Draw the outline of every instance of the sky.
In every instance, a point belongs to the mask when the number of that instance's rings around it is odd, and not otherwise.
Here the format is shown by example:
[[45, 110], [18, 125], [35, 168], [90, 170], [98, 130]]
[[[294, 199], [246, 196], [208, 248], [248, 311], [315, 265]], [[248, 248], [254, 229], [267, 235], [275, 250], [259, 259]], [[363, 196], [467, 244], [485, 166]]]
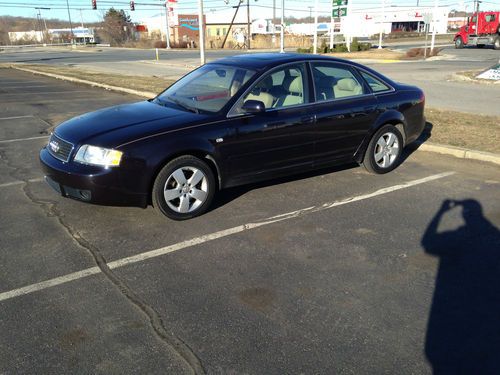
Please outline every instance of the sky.
[[[97, 0], [97, 10], [92, 10], [91, 0], [68, 0], [72, 22], [76, 24], [101, 21], [106, 10], [112, 7], [125, 10], [134, 22], [140, 22], [144, 19], [161, 13], [163, 0], [135, 0], [135, 11], [130, 11], [129, 0]], [[66, 5], [66, 0], [0, 0], [0, 15], [36, 17], [38, 10], [34, 8], [51, 8], [40, 10], [42, 17], [47, 19], [56, 18], [63, 20], [68, 20], [68, 11]], [[409, 6], [416, 7], [418, 2], [420, 6], [433, 6], [436, 0], [349, 0], [349, 5], [354, 8], [363, 9], [381, 7], [382, 1], [386, 2], [386, 6]], [[251, 18], [272, 18], [273, 10], [273, 1], [276, 1], [276, 13], [279, 18], [280, 12], [281, 0], [249, 0]], [[314, 9], [315, 0], [285, 0], [285, 15], [300, 18], [309, 16], [312, 8]], [[203, 0], [205, 12], [218, 12], [238, 4], [238, 0]], [[474, 0], [437, 0], [440, 6], [447, 6], [451, 9], [472, 11]], [[197, 0], [178, 0], [178, 13], [185, 14], [197, 14]], [[486, 10], [500, 10], [500, 0], [482, 0], [481, 9]], [[331, 11], [331, 0], [319, 0], [319, 15], [329, 15]]]

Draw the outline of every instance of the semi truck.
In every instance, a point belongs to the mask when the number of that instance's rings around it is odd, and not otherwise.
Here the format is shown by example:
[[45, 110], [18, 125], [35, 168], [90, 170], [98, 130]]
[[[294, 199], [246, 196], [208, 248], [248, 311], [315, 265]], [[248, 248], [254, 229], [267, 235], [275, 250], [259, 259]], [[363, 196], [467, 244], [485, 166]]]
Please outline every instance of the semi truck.
[[455, 48], [462, 48], [465, 46], [476, 46], [479, 48], [490, 45], [496, 50], [500, 50], [500, 25], [499, 21], [500, 17], [500, 12], [496, 11], [475, 12], [472, 16], [467, 18], [467, 23], [461, 27], [454, 37]]

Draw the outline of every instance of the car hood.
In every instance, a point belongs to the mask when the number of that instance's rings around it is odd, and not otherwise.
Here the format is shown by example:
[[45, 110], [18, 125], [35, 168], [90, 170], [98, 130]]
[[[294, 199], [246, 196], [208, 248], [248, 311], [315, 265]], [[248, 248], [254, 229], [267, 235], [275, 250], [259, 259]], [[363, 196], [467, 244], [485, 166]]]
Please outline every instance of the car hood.
[[125, 140], [133, 139], [136, 136], [148, 135], [167, 130], [174, 129], [188, 123], [195, 121], [203, 116], [170, 107], [163, 106], [147, 101], [134, 103], [119, 105], [84, 114], [73, 118], [64, 122], [55, 128], [55, 132], [59, 137], [76, 145], [81, 144], [95, 140], [99, 140], [96, 145], [107, 146], [111, 145], [98, 144], [109, 137], [105, 136], [112, 133], [120, 133], [124, 139], [114, 139], [114, 146]]

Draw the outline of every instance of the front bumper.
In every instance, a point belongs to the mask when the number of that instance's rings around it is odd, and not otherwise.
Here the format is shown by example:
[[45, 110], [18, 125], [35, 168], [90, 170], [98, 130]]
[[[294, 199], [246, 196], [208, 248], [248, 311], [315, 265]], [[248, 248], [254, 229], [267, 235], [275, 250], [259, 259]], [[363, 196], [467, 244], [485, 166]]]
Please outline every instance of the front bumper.
[[148, 195], [135, 193], [123, 188], [122, 179], [119, 168], [105, 168], [85, 165], [81, 165], [71, 162], [63, 162], [51, 156], [45, 147], [40, 152], [39, 156], [42, 169], [45, 175], [45, 179], [51, 187], [63, 196], [85, 202], [103, 205], [147, 207], [148, 203]]

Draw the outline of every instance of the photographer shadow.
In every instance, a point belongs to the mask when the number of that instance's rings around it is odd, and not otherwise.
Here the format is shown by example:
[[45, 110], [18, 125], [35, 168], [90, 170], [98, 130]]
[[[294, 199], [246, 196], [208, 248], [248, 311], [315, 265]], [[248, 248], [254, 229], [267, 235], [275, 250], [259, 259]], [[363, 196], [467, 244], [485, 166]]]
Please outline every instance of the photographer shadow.
[[[428, 254], [439, 257], [439, 267], [435, 284], [435, 289], [428, 324], [425, 348], [426, 355], [433, 368], [434, 374], [500, 374], [500, 231], [484, 217], [480, 203], [472, 199], [461, 201], [445, 200], [428, 227], [422, 239], [422, 244]], [[461, 209], [465, 224], [457, 229], [438, 233], [438, 226], [444, 215], [456, 207]]]

